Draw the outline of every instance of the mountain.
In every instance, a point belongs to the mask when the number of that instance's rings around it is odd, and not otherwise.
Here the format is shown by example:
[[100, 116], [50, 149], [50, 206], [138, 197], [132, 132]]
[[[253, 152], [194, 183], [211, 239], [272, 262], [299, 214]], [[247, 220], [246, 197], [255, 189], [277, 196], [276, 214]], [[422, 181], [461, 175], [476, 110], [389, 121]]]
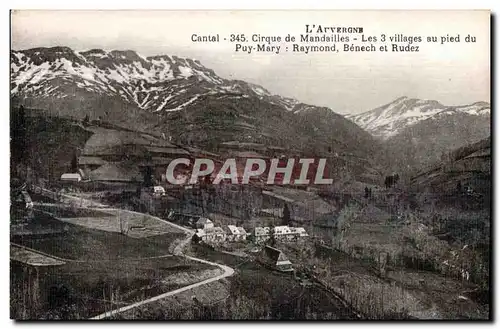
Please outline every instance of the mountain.
[[206, 68], [197, 60], [167, 55], [144, 57], [131, 50], [121, 51], [115, 50], [108, 52], [98, 49], [80, 52], [76, 52], [66, 47], [53, 47], [51, 48], [37, 48], [11, 52], [11, 95], [20, 95], [28, 99], [80, 99], [91, 94], [97, 94], [112, 98], [118, 98], [126, 103], [148, 112], [161, 113], [180, 111], [189, 106], [197, 103], [206, 96], [217, 95], [224, 98], [244, 98], [255, 97], [261, 99], [265, 98], [270, 104], [279, 106], [295, 114], [313, 107], [299, 102], [293, 99], [272, 95], [263, 87], [241, 81], [224, 79], [216, 75], [213, 70]]
[[384, 150], [378, 154], [383, 154], [381, 162], [394, 171], [412, 174], [424, 167], [440, 160], [443, 155], [452, 150], [488, 137], [490, 133], [490, 104], [485, 102], [477, 102], [470, 105], [458, 106], [446, 106], [434, 100], [424, 100], [401, 97], [390, 103], [362, 114], [346, 116], [384, 143]]
[[383, 139], [388, 139], [397, 135], [407, 128], [429, 119], [439, 119], [459, 114], [465, 114], [489, 118], [490, 116], [490, 104], [485, 102], [477, 102], [469, 105], [459, 106], [446, 106], [434, 100], [428, 100], [414, 99], [406, 97], [400, 97], [394, 101], [370, 111], [355, 115], [347, 115], [348, 118], [370, 133], [374, 136]]
[[96, 49], [78, 52], [66, 47], [47, 48], [36, 48], [11, 52], [11, 96], [26, 107], [42, 109], [52, 115], [82, 119], [87, 115], [92, 120], [96, 119], [128, 128], [166, 136], [175, 143], [217, 151], [226, 143], [239, 143], [238, 145], [261, 145], [286, 149], [289, 154], [332, 157], [338, 170], [347, 167], [361, 174], [368, 167], [373, 167], [372, 160], [379, 144], [372, 136], [355, 124], [328, 108], [304, 104], [296, 100], [272, 94], [263, 87], [242, 81], [224, 79], [196, 60], [167, 55], [144, 57], [133, 51], [107, 51]]

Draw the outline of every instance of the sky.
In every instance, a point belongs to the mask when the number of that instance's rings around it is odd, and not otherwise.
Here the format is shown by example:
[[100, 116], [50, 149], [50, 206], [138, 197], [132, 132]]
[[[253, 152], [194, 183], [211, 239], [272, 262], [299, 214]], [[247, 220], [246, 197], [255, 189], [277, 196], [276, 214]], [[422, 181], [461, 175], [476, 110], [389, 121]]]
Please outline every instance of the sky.
[[[141, 11], [13, 11], [11, 19], [11, 47], [16, 50], [38, 47], [67, 46], [78, 52], [94, 48], [109, 50], [133, 50], [145, 56], [166, 54], [194, 58], [224, 78], [238, 79], [261, 85], [273, 93], [294, 98], [306, 103], [329, 107], [336, 112], [346, 114], [357, 114], [388, 103], [402, 96], [437, 100], [446, 105], [459, 105], [490, 100], [490, 13], [485, 11], [299, 11]], [[302, 53], [284, 52], [273, 54], [235, 52], [234, 44], [222, 41], [223, 37], [233, 34], [244, 34], [249, 38], [254, 34], [283, 37], [289, 34], [298, 37], [305, 32], [305, 24], [341, 27], [363, 27], [365, 37], [400, 34], [407, 36], [420, 36], [425, 40], [427, 36], [460, 36], [460, 43], [419, 43], [419, 52], [377, 52]], [[192, 34], [205, 35], [220, 35], [221, 43], [196, 43], [191, 40]], [[467, 44], [464, 40], [467, 35], [476, 36], [476, 42]]]

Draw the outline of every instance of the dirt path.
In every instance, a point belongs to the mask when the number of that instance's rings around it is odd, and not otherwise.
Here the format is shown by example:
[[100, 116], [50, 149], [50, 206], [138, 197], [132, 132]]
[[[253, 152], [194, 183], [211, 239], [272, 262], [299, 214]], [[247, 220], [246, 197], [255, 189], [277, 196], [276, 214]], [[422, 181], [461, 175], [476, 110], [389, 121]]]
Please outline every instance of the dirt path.
[[234, 270], [227, 266], [188, 256], [183, 256], [192, 260], [208, 264], [219, 267], [224, 271], [222, 274], [215, 277], [174, 290], [154, 297], [144, 300], [110, 311], [100, 314], [89, 319], [93, 320], [98, 320], [107, 318], [134, 308], [142, 306], [159, 300], [194, 288], [228, 277], [234, 274]]
[[[210, 283], [234, 275], [234, 270], [228, 266], [197, 258], [189, 256], [183, 254], [183, 249], [190, 241], [194, 231], [154, 216], [151, 216], [183, 231], [186, 233], [186, 238], [181, 241], [174, 249], [173, 254], [184, 257], [191, 260], [207, 264], [218, 267], [223, 270], [223, 273], [215, 277], [198, 282], [172, 291], [147, 299], [110, 311], [101, 314], [89, 319], [95, 320], [104, 319], [129, 310], [138, 307], [145, 305], [170, 296]], [[127, 212], [134, 213], [143, 216], [144, 214], [126, 210]]]

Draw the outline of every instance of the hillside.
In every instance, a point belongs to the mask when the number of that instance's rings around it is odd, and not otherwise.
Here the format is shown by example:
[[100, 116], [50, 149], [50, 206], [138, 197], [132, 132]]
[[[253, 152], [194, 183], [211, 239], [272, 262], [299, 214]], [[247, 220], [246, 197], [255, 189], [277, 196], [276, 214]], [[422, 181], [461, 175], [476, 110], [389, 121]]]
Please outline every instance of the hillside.
[[458, 183], [463, 187], [470, 186], [472, 190], [482, 196], [489, 203], [491, 191], [491, 136], [478, 142], [461, 147], [447, 153], [442, 160], [438, 161], [422, 170], [411, 178], [411, 186], [414, 191], [426, 191], [444, 195], [448, 195], [456, 192]]
[[95, 49], [78, 53], [66, 47], [37, 48], [11, 52], [11, 95], [27, 108], [42, 109], [52, 115], [67, 117], [80, 120], [87, 116], [92, 120], [115, 124], [125, 128], [153, 133], [180, 145], [195, 147], [211, 151], [218, 151], [224, 143], [258, 144], [266, 148], [278, 148], [284, 154], [335, 158], [335, 165], [344, 168], [352, 168], [353, 172], [362, 173], [377, 166], [372, 160], [380, 144], [355, 124], [327, 108], [304, 104], [292, 99], [270, 94], [264, 87], [237, 80], [225, 80], [195, 60], [168, 55], [144, 57], [133, 51], [107, 51]]
[[445, 117], [450, 118], [456, 115], [469, 115], [475, 117], [489, 118], [491, 110], [488, 102], [477, 102], [469, 105], [457, 106], [446, 106], [434, 100], [428, 100], [416, 99], [405, 97], [401, 97], [392, 102], [372, 110], [356, 115], [347, 115], [348, 118], [370, 133], [374, 136], [385, 140], [403, 133], [408, 128], [428, 120], [439, 120]]
[[384, 142], [384, 150], [378, 154], [384, 155], [378, 160], [393, 171], [412, 175], [422, 168], [440, 160], [444, 154], [456, 148], [479, 141], [490, 135], [490, 104], [485, 102], [478, 102], [470, 105], [458, 106], [446, 106], [436, 101], [428, 100], [413, 99], [406, 97], [401, 97], [390, 103], [362, 114], [346, 116], [370, 133], [376, 138]]

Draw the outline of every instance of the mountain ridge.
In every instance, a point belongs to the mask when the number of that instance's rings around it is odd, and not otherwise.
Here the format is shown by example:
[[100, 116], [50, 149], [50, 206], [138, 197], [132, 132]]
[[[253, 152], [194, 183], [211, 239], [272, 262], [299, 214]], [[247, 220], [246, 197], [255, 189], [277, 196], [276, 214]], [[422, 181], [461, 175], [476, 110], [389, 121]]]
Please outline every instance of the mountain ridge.
[[417, 124], [422, 121], [429, 119], [437, 119], [444, 115], [451, 115], [461, 113], [472, 115], [490, 116], [490, 104], [484, 101], [480, 101], [465, 105], [449, 106], [444, 105], [435, 100], [418, 99], [402, 96], [391, 102], [371, 110], [358, 114], [344, 116], [353, 121], [361, 127], [369, 132], [374, 136], [383, 140], [386, 140], [398, 135], [407, 128]]
[[[64, 88], [66, 80], [77, 79], [77, 87], [93, 92], [98, 91], [112, 96], [116, 95], [135, 106], [152, 112], [181, 110], [186, 102], [195, 102], [193, 98], [186, 100], [181, 96], [183, 88], [193, 83], [198, 83], [202, 91], [214, 93], [246, 93], [251, 92], [260, 97], [269, 97], [272, 101], [284, 106], [290, 111], [297, 111], [312, 105], [304, 104], [294, 99], [271, 94], [268, 90], [261, 86], [237, 80], [230, 80], [219, 77], [213, 70], [203, 66], [199, 60], [170, 55], [143, 56], [133, 50], [115, 50], [107, 51], [100, 49], [93, 49], [77, 52], [68, 47], [59, 46], [55, 47], [42, 47], [11, 51], [11, 95], [15, 95], [21, 92], [29, 97], [49, 96], [63, 99], [67, 93]], [[31, 86], [42, 80], [50, 80], [58, 78], [62, 79], [61, 83], [51, 89], [45, 89], [38, 86]], [[179, 94], [172, 94], [166, 84], [173, 84], [175, 80], [178, 84]], [[159, 94], [169, 92], [171, 97], [163, 100]], [[155, 94], [146, 99], [146, 93]]]
[[372, 159], [379, 146], [370, 134], [331, 109], [302, 103], [297, 100], [272, 94], [262, 86], [240, 80], [230, 80], [219, 77], [215, 72], [195, 60], [166, 55], [144, 57], [133, 51], [109, 51], [94, 49], [76, 52], [67, 47], [32, 48], [31, 49], [11, 52], [11, 96], [18, 99], [28, 108], [44, 109], [57, 116], [73, 117], [80, 120], [87, 116], [92, 120], [97, 119], [124, 127], [157, 133], [180, 145], [197, 147], [210, 151], [216, 151], [227, 142], [235, 142], [285, 148], [289, 155], [328, 156], [336, 168], [340, 176], [347, 167], [362, 175], [370, 165], [356, 159]]

